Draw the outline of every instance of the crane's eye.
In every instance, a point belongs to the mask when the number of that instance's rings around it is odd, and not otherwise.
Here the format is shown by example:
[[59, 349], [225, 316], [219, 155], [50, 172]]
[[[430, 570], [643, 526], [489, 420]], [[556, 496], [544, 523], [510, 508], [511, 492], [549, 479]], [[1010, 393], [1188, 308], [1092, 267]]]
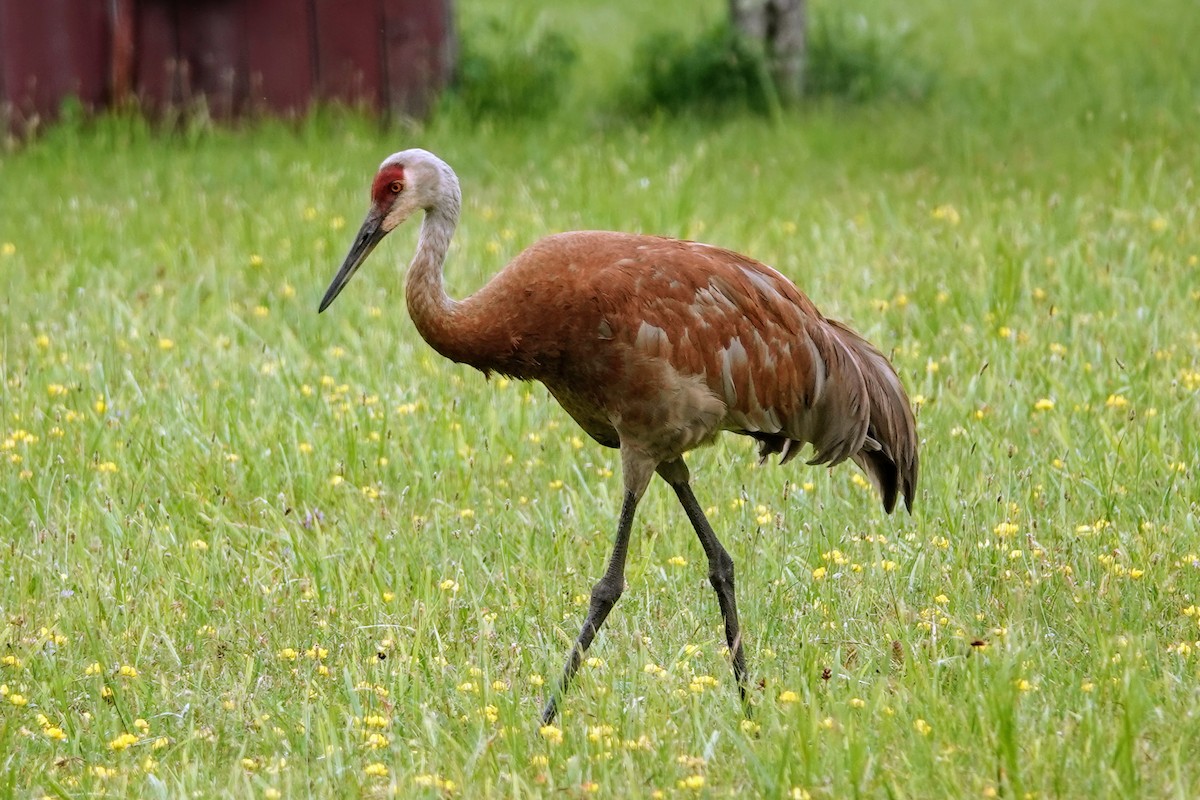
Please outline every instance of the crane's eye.
[[403, 190], [404, 186], [402, 181], [398, 180], [393, 180], [389, 187], [390, 191], [394, 194], [399, 194]]

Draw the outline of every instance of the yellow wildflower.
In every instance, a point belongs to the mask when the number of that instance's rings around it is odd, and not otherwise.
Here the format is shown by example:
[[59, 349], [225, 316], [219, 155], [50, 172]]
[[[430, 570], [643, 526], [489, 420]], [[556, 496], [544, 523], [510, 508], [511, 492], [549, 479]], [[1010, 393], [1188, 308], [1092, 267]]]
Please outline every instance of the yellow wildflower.
[[122, 751], [137, 743], [139, 739], [136, 735], [129, 733], [124, 733], [107, 743], [109, 748], [115, 751]]
[[931, 217], [936, 220], [944, 221], [953, 226], [959, 225], [961, 219], [960, 214], [954, 206], [949, 204], [943, 204], [934, 208], [931, 213]]

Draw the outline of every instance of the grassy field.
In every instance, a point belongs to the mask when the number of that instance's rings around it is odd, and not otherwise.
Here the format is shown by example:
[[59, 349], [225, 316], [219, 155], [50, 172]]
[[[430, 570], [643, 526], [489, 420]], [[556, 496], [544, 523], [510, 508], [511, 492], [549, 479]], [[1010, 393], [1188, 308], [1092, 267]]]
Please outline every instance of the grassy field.
[[[1200, 794], [1200, 268], [1200, 21], [1187, 0], [981, 3], [852, 3], [931, 76], [927, 101], [823, 102], [782, 116], [623, 120], [611, 103], [633, 37], [675, 16], [683, 3], [629, 17], [577, 0], [539, 19], [581, 40], [579, 88], [564, 111], [538, 123], [469, 122], [451, 110], [421, 130], [384, 129], [349, 115], [161, 135], [127, 119], [61, 127], [0, 161], [0, 796], [405, 797], [1193, 797]], [[389, 240], [326, 315], [315, 307], [355, 232], [377, 162], [402, 146], [427, 146], [457, 167], [465, 192], [464, 218], [447, 268], [450, 292], [463, 296], [540, 235], [588, 226], [700, 238], [752, 254], [789, 274], [827, 314], [848, 321], [891, 354], [919, 408], [923, 476], [914, 516], [886, 517], [854, 468], [756, 468], [750, 441], [733, 436], [690, 457], [697, 493], [736, 562], [755, 713], [743, 721], [701, 552], [670, 491], [652, 484], [636, 525], [626, 591], [551, 729], [539, 727], [538, 706], [585, 614], [587, 592], [604, 567], [621, 495], [616, 455], [586, 440], [540, 386], [492, 380], [437, 358], [406, 319], [397, 261], [409, 257], [416, 227]], [[483, 3], [460, 3], [466, 22], [483, 16]]]

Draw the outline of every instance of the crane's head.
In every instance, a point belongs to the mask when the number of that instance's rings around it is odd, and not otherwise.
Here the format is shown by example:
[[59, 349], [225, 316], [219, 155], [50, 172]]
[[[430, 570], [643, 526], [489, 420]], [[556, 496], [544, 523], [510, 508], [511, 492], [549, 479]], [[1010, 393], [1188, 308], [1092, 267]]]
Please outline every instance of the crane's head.
[[346, 257], [320, 304], [319, 311], [323, 312], [334, 300], [380, 241], [419, 209], [429, 212], [437, 211], [449, 215], [452, 223], [457, 221], [460, 198], [457, 178], [447, 164], [431, 153], [420, 149], [411, 149], [392, 154], [382, 163], [372, 183], [371, 192], [371, 205]]

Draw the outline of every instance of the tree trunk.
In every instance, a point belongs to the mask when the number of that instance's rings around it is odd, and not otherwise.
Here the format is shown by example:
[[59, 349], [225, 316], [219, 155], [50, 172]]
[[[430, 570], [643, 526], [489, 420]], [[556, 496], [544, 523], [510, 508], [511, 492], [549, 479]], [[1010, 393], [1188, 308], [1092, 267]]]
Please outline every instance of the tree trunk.
[[733, 27], [742, 35], [761, 44], [767, 57], [771, 76], [783, 101], [793, 101], [799, 98], [803, 90], [807, 31], [806, 10], [807, 0], [729, 0], [730, 16]]

